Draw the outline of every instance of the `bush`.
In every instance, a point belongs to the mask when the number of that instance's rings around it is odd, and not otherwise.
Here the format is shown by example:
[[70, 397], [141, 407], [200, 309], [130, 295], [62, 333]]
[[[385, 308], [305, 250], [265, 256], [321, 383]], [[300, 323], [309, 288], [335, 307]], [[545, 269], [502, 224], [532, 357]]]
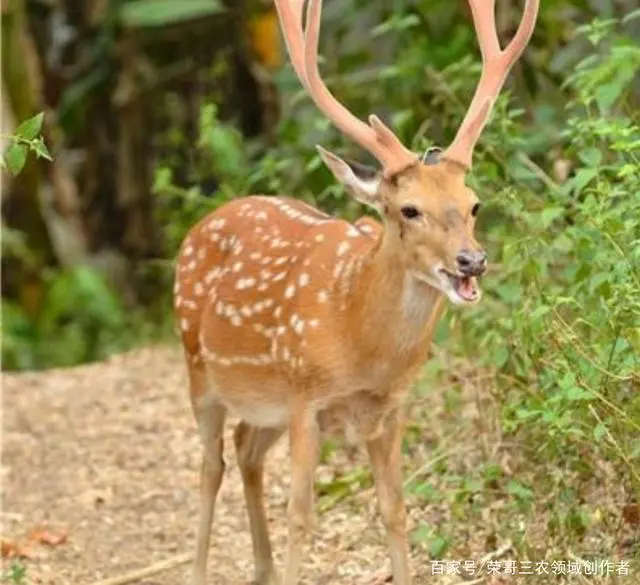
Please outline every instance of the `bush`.
[[7, 369], [34, 369], [56, 366], [69, 366], [104, 357], [119, 344], [120, 336], [125, 335], [124, 310], [118, 298], [99, 275], [92, 269], [79, 267], [53, 273], [46, 289], [42, 312], [35, 318], [29, 318], [23, 309], [16, 304], [3, 300], [2, 306], [3, 324], [3, 366]]
[[[525, 429], [536, 434], [538, 449], [567, 457], [588, 451], [600, 452], [640, 481], [637, 467], [640, 456], [640, 445], [631, 439], [640, 428], [640, 244], [640, 169], [638, 162], [640, 132], [629, 98], [640, 63], [640, 48], [632, 40], [613, 36], [615, 22], [596, 22], [580, 31], [592, 40], [595, 53], [581, 61], [565, 84], [572, 96], [566, 107], [566, 122], [561, 133], [572, 170], [568, 179], [559, 183], [525, 155], [515, 156], [503, 170], [505, 178], [482, 180], [482, 192], [488, 194], [486, 236], [499, 269], [486, 278], [487, 298], [476, 312], [459, 316], [463, 351], [469, 356], [479, 344], [478, 360], [495, 368], [502, 379], [503, 424], [506, 431]], [[491, 177], [490, 161], [478, 166], [477, 177]]]
[[[640, 47], [622, 33], [619, 20], [597, 20], [579, 29], [576, 42], [589, 47], [578, 62], [567, 62], [566, 82], [535, 97], [527, 118], [507, 92], [503, 95], [477, 149], [471, 183], [483, 202], [479, 228], [480, 238], [488, 248], [492, 266], [484, 281], [485, 299], [474, 311], [450, 311], [439, 327], [436, 340], [452, 355], [463, 357], [495, 374], [502, 432], [521, 439], [529, 461], [538, 461], [539, 479], [557, 483], [557, 468], [544, 466], [547, 461], [591, 475], [603, 458], [613, 465], [628, 491], [639, 490], [640, 370], [640, 184], [638, 112], [634, 101], [640, 58]], [[422, 29], [414, 36], [415, 19], [392, 14], [376, 34], [400, 28], [404, 35], [397, 64], [369, 73], [378, 83], [354, 84], [348, 75], [337, 80], [330, 75], [341, 68], [340, 62], [324, 66], [337, 94], [361, 113], [363, 102], [396, 106], [393, 125], [415, 149], [427, 146], [425, 118], [443, 142], [452, 135], [479, 71], [478, 63], [464, 58], [437, 74], [424, 67], [425, 42]], [[211, 196], [177, 189], [166, 181], [170, 171], [160, 168], [158, 190], [164, 207], [183, 197], [185, 214], [167, 230], [174, 250], [195, 217], [225, 202], [230, 196], [254, 192], [291, 193], [347, 218], [362, 211], [335, 184], [312, 148], [314, 130], [329, 138], [324, 144], [338, 151], [339, 134], [314, 110], [306, 114], [294, 95], [295, 112], [285, 116], [281, 124], [279, 148], [255, 155], [248, 175], [222, 174], [218, 191]], [[210, 138], [199, 143], [211, 153], [232, 140], [225, 134], [231, 130], [206, 114], [218, 131], [201, 130]], [[426, 75], [432, 81], [423, 95], [408, 97]], [[542, 50], [533, 46], [530, 59], [539, 62]], [[344, 56], [345, 62], [358, 62], [358, 50]], [[542, 73], [536, 84], [542, 87], [550, 84]], [[460, 53], [470, 41], [461, 34]], [[251, 161], [250, 150], [237, 156]], [[292, 82], [289, 77], [281, 78], [282, 85]], [[636, 10], [626, 21], [640, 16]], [[514, 478], [509, 485], [521, 486]]]

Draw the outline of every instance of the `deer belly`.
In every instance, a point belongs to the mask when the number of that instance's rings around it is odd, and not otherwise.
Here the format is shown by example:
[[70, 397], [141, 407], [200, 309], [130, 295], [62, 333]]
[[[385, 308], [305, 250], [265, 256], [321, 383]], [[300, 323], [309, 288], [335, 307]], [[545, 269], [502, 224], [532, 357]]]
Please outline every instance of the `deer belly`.
[[290, 394], [290, 390], [280, 377], [274, 377], [254, 379], [245, 375], [237, 378], [228, 372], [224, 375], [210, 369], [209, 376], [209, 393], [211, 398], [227, 407], [229, 414], [257, 427], [282, 427], [287, 426], [289, 419], [289, 408], [287, 398]]
[[287, 426], [289, 421], [289, 411], [286, 405], [270, 404], [265, 404], [257, 405], [238, 402], [227, 404], [231, 414], [239, 418], [252, 426], [261, 427], [278, 428]]

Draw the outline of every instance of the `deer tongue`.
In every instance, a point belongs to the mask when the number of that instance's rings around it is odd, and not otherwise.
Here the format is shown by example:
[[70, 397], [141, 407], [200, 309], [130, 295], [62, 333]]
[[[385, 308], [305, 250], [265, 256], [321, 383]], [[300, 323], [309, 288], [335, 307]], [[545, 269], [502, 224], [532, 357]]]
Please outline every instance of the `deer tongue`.
[[459, 280], [458, 292], [461, 296], [467, 300], [471, 300], [475, 299], [477, 293], [475, 285], [472, 277], [461, 277]]

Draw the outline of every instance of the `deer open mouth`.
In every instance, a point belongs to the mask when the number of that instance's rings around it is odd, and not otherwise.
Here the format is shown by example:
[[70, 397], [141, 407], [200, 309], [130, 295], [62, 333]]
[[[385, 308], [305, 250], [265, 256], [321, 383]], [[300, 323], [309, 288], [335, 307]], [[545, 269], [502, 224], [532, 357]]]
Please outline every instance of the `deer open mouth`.
[[473, 276], [469, 276], [452, 273], [444, 269], [439, 270], [448, 280], [455, 294], [461, 299], [466, 302], [473, 302], [479, 299], [480, 293], [477, 283], [477, 279]]

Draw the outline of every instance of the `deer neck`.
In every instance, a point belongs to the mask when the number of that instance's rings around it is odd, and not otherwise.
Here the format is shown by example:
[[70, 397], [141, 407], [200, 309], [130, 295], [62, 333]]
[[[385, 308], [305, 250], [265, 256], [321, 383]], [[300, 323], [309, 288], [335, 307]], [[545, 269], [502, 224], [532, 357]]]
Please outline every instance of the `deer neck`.
[[376, 246], [365, 255], [355, 288], [352, 304], [352, 314], [357, 316], [356, 323], [352, 323], [353, 331], [361, 339], [368, 339], [377, 344], [384, 343], [390, 350], [401, 353], [413, 350], [417, 346], [429, 341], [433, 330], [444, 310], [444, 297], [438, 290], [413, 276], [407, 269], [403, 258], [398, 234], [386, 229]]

